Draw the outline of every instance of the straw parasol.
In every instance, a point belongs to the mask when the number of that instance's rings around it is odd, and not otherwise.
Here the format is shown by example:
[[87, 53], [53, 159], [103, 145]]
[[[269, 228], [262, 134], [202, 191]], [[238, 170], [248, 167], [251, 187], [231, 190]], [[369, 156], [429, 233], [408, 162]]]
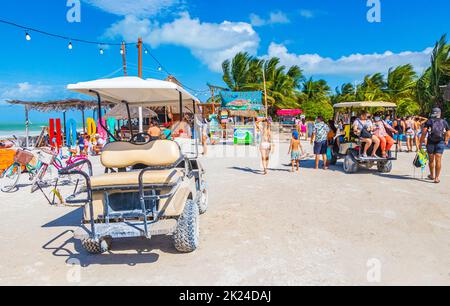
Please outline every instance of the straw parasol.
[[[110, 118], [114, 118], [118, 120], [128, 120], [128, 113], [127, 108], [125, 104], [118, 104], [105, 115], [106, 119]], [[150, 118], [154, 118], [158, 116], [155, 111], [152, 110], [148, 108], [143, 108], [143, 117]], [[130, 106], [130, 114], [132, 119], [139, 118], [139, 108]]]

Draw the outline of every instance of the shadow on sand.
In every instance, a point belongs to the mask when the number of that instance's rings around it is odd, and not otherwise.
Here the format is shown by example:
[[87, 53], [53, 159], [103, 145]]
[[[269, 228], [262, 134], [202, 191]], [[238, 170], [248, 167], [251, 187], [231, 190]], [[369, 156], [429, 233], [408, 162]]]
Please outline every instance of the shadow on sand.
[[[66, 262], [71, 264], [76, 263], [83, 267], [87, 267], [91, 265], [124, 265], [135, 266], [139, 264], [150, 264], [158, 261], [159, 255], [154, 252], [158, 250], [164, 253], [173, 254], [179, 254], [173, 245], [171, 236], [155, 236], [150, 240], [141, 238], [125, 239], [118, 239], [112, 241], [111, 251], [102, 255], [90, 255], [83, 249], [80, 241], [73, 238], [74, 230], [68, 230], [63, 232], [45, 244], [42, 249], [52, 252], [53, 256], [67, 258]], [[57, 219], [42, 226], [44, 228], [74, 227], [79, 226], [83, 210], [79, 208]]]

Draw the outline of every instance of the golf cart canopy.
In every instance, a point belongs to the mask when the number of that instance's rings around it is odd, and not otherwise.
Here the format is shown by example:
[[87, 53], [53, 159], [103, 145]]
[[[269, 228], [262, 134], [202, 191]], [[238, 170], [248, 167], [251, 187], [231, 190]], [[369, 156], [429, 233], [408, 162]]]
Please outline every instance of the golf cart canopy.
[[67, 89], [76, 92], [95, 97], [99, 94], [102, 99], [115, 103], [127, 103], [131, 106], [156, 107], [170, 107], [179, 108], [181, 100], [184, 107], [192, 108], [193, 103], [199, 103], [199, 100], [178, 85], [172, 82], [153, 79], [142, 79], [138, 77], [118, 77], [120, 78], [102, 79], [74, 84], [67, 85]]
[[348, 102], [336, 104], [334, 106], [335, 109], [344, 108], [393, 108], [397, 108], [397, 106], [395, 103], [378, 101], [374, 102], [368, 101], [364, 101], [366, 102]]

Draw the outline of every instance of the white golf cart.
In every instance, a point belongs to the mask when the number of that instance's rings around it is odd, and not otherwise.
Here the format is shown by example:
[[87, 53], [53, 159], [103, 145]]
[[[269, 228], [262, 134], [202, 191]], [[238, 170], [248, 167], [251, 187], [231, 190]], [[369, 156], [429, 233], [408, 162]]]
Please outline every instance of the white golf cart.
[[[358, 136], [353, 134], [352, 119], [358, 116], [358, 112], [365, 110], [369, 110], [374, 113], [390, 115], [395, 119], [397, 104], [386, 102], [346, 102], [334, 105], [336, 123], [342, 122], [344, 123], [339, 135], [335, 138], [333, 146], [331, 164], [336, 164], [339, 159], [344, 159], [343, 168], [346, 173], [354, 173], [361, 169], [371, 169], [376, 165], [379, 173], [391, 173], [393, 166], [393, 161], [397, 160], [398, 154], [398, 142], [395, 147], [395, 151], [391, 151], [387, 152], [387, 158], [382, 158], [364, 157], [362, 153], [364, 144], [362, 144]], [[373, 144], [367, 153], [372, 154]], [[376, 154], [381, 157], [381, 148]]]
[[[208, 204], [208, 197], [204, 171], [198, 159], [198, 155], [190, 156], [183, 153], [180, 147], [175, 141], [165, 140], [152, 140], [147, 133], [132, 136], [131, 142], [114, 141], [105, 146], [101, 155], [102, 165], [111, 172], [96, 176], [74, 170], [64, 170], [61, 175], [77, 174], [83, 176], [86, 182], [86, 196], [81, 199], [73, 197], [66, 200], [69, 204], [86, 204], [81, 228], [75, 233], [75, 238], [81, 240], [83, 246], [89, 253], [96, 254], [103, 253], [109, 250], [114, 239], [140, 237], [149, 239], [156, 235], [173, 235], [175, 249], [181, 252], [194, 252], [199, 244], [199, 215], [206, 212]], [[118, 104], [123, 103], [129, 111], [130, 106], [155, 107], [170, 107], [175, 114], [179, 114], [181, 119], [186, 111], [197, 113], [198, 100], [175, 83], [151, 79], [146, 80], [135, 77], [122, 77], [113, 79], [105, 79], [69, 85], [68, 90], [96, 97], [98, 101], [99, 122], [102, 123], [102, 100]], [[103, 127], [114, 140], [115, 134]], [[196, 139], [194, 145], [198, 144]]]

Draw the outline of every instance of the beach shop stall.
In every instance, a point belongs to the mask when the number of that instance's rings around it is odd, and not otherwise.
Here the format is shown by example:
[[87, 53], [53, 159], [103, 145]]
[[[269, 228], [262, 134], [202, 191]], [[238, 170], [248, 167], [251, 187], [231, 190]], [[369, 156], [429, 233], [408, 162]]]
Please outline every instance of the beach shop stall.
[[277, 115], [280, 119], [280, 122], [282, 126], [294, 126], [296, 122], [297, 117], [301, 115], [303, 111], [299, 109], [281, 109], [277, 111]]
[[[260, 113], [264, 113], [263, 98], [262, 92], [258, 91], [250, 92], [240, 92], [222, 91], [221, 94], [222, 103], [221, 112], [228, 112], [227, 126], [226, 130], [230, 130], [229, 125], [233, 123], [233, 143], [239, 145], [251, 145], [255, 144], [256, 136], [256, 118], [258, 118]], [[225, 116], [221, 113], [222, 118]]]

